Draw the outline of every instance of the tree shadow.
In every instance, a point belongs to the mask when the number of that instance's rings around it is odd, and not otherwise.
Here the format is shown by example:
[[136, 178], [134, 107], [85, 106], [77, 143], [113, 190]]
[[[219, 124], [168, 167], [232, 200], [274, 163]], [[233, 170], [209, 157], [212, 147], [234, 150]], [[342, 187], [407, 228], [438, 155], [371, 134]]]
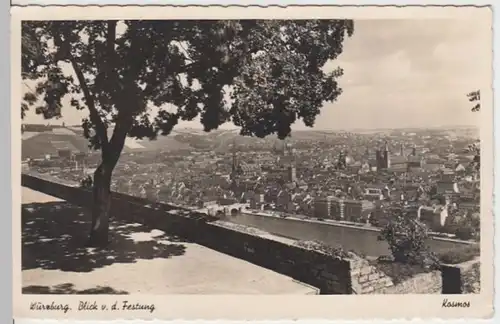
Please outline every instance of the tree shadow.
[[115, 219], [110, 222], [110, 236], [111, 242], [106, 248], [92, 248], [86, 247], [91, 220], [90, 214], [84, 209], [64, 202], [22, 204], [22, 270], [35, 269], [37, 268], [73, 272], [89, 272], [116, 263], [133, 263], [141, 259], [169, 258], [184, 255], [186, 241], [158, 230], [136, 223], [129, 223]]
[[110, 287], [96, 286], [98, 287], [82, 290], [76, 290], [73, 284], [69, 283], [61, 284], [51, 287], [47, 286], [40, 286], [34, 285], [21, 288], [23, 294], [83, 294], [88, 295], [95, 294], [118, 295], [125, 295], [130, 293], [124, 291], [116, 290]]

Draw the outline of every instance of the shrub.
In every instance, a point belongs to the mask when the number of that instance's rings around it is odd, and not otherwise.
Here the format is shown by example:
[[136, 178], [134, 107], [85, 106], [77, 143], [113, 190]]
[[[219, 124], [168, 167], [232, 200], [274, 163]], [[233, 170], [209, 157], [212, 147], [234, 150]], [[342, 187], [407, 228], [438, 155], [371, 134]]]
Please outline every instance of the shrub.
[[480, 255], [480, 247], [477, 245], [464, 245], [460, 248], [438, 253], [437, 257], [439, 261], [445, 264], [457, 264], [469, 261]]
[[89, 189], [92, 188], [93, 182], [92, 177], [90, 176], [88, 176], [84, 178], [80, 181], [80, 187], [85, 189]]
[[425, 243], [428, 237], [428, 231], [424, 224], [409, 218], [404, 215], [398, 215], [395, 219], [391, 220], [382, 230], [379, 237], [380, 240], [385, 240], [389, 245], [394, 261], [398, 262], [414, 264], [424, 264], [431, 255]]

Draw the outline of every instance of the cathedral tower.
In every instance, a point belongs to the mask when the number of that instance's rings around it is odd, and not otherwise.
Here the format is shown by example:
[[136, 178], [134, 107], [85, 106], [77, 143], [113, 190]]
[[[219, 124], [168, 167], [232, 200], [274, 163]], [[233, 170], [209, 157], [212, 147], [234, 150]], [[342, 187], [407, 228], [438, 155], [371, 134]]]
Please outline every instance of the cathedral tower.
[[383, 156], [384, 160], [384, 168], [388, 169], [389, 167], [390, 169], [390, 153], [387, 141], [386, 140], [385, 144]]

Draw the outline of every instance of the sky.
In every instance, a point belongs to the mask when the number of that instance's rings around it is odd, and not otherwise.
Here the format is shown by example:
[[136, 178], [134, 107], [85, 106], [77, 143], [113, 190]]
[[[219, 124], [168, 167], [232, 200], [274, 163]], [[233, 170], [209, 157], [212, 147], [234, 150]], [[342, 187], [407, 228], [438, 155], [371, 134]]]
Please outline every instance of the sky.
[[[326, 70], [330, 70], [338, 66], [344, 69], [344, 74], [338, 81], [344, 92], [335, 103], [325, 103], [313, 129], [330, 130], [369, 128], [430, 127], [462, 125], [479, 126], [479, 113], [472, 113], [470, 109], [472, 105], [467, 100], [466, 94], [477, 89], [491, 88], [490, 72], [492, 64], [489, 54], [492, 50], [491, 27], [477, 20], [400, 19], [402, 20], [354, 20], [355, 31], [353, 36], [344, 42], [344, 50], [337, 60], [327, 63]], [[79, 112], [68, 105], [63, 111], [63, 117], [57, 121], [51, 119], [50, 124], [79, 124], [86, 112]], [[49, 123], [30, 111], [24, 121], [26, 123]], [[180, 122], [176, 127], [201, 128], [201, 124], [195, 120], [190, 122]], [[309, 129], [300, 121], [292, 126], [293, 130]], [[223, 129], [232, 128], [232, 125], [222, 125]]]

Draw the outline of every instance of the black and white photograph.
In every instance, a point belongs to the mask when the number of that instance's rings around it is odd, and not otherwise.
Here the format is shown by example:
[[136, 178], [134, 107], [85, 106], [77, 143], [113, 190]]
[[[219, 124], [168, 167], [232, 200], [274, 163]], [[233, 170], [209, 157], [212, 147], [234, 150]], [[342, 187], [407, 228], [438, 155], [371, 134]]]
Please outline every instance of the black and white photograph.
[[[143, 17], [120, 19], [79, 17], [86, 8], [73, 8], [72, 15], [41, 19], [18, 12], [18, 90], [13, 99], [13, 112], [22, 107], [18, 124], [20, 168], [20, 217], [16, 220], [20, 286], [14, 289], [27, 301], [20, 307], [33, 317], [75, 314], [98, 307], [92, 295], [117, 295], [117, 310], [155, 318], [163, 307], [158, 300], [136, 302], [133, 296], [196, 295], [244, 296], [365, 295], [393, 295], [395, 301], [407, 295], [434, 295], [436, 312], [456, 307], [466, 312], [480, 295], [493, 310], [492, 211], [492, 31], [487, 8], [459, 8], [444, 16], [408, 15], [383, 17], [384, 7], [374, 17], [336, 16], [334, 7], [329, 19], [289, 18], [284, 14], [276, 18], [203, 17], [199, 19]], [[62, 299], [37, 299], [39, 295], [88, 295], [69, 304]]]

